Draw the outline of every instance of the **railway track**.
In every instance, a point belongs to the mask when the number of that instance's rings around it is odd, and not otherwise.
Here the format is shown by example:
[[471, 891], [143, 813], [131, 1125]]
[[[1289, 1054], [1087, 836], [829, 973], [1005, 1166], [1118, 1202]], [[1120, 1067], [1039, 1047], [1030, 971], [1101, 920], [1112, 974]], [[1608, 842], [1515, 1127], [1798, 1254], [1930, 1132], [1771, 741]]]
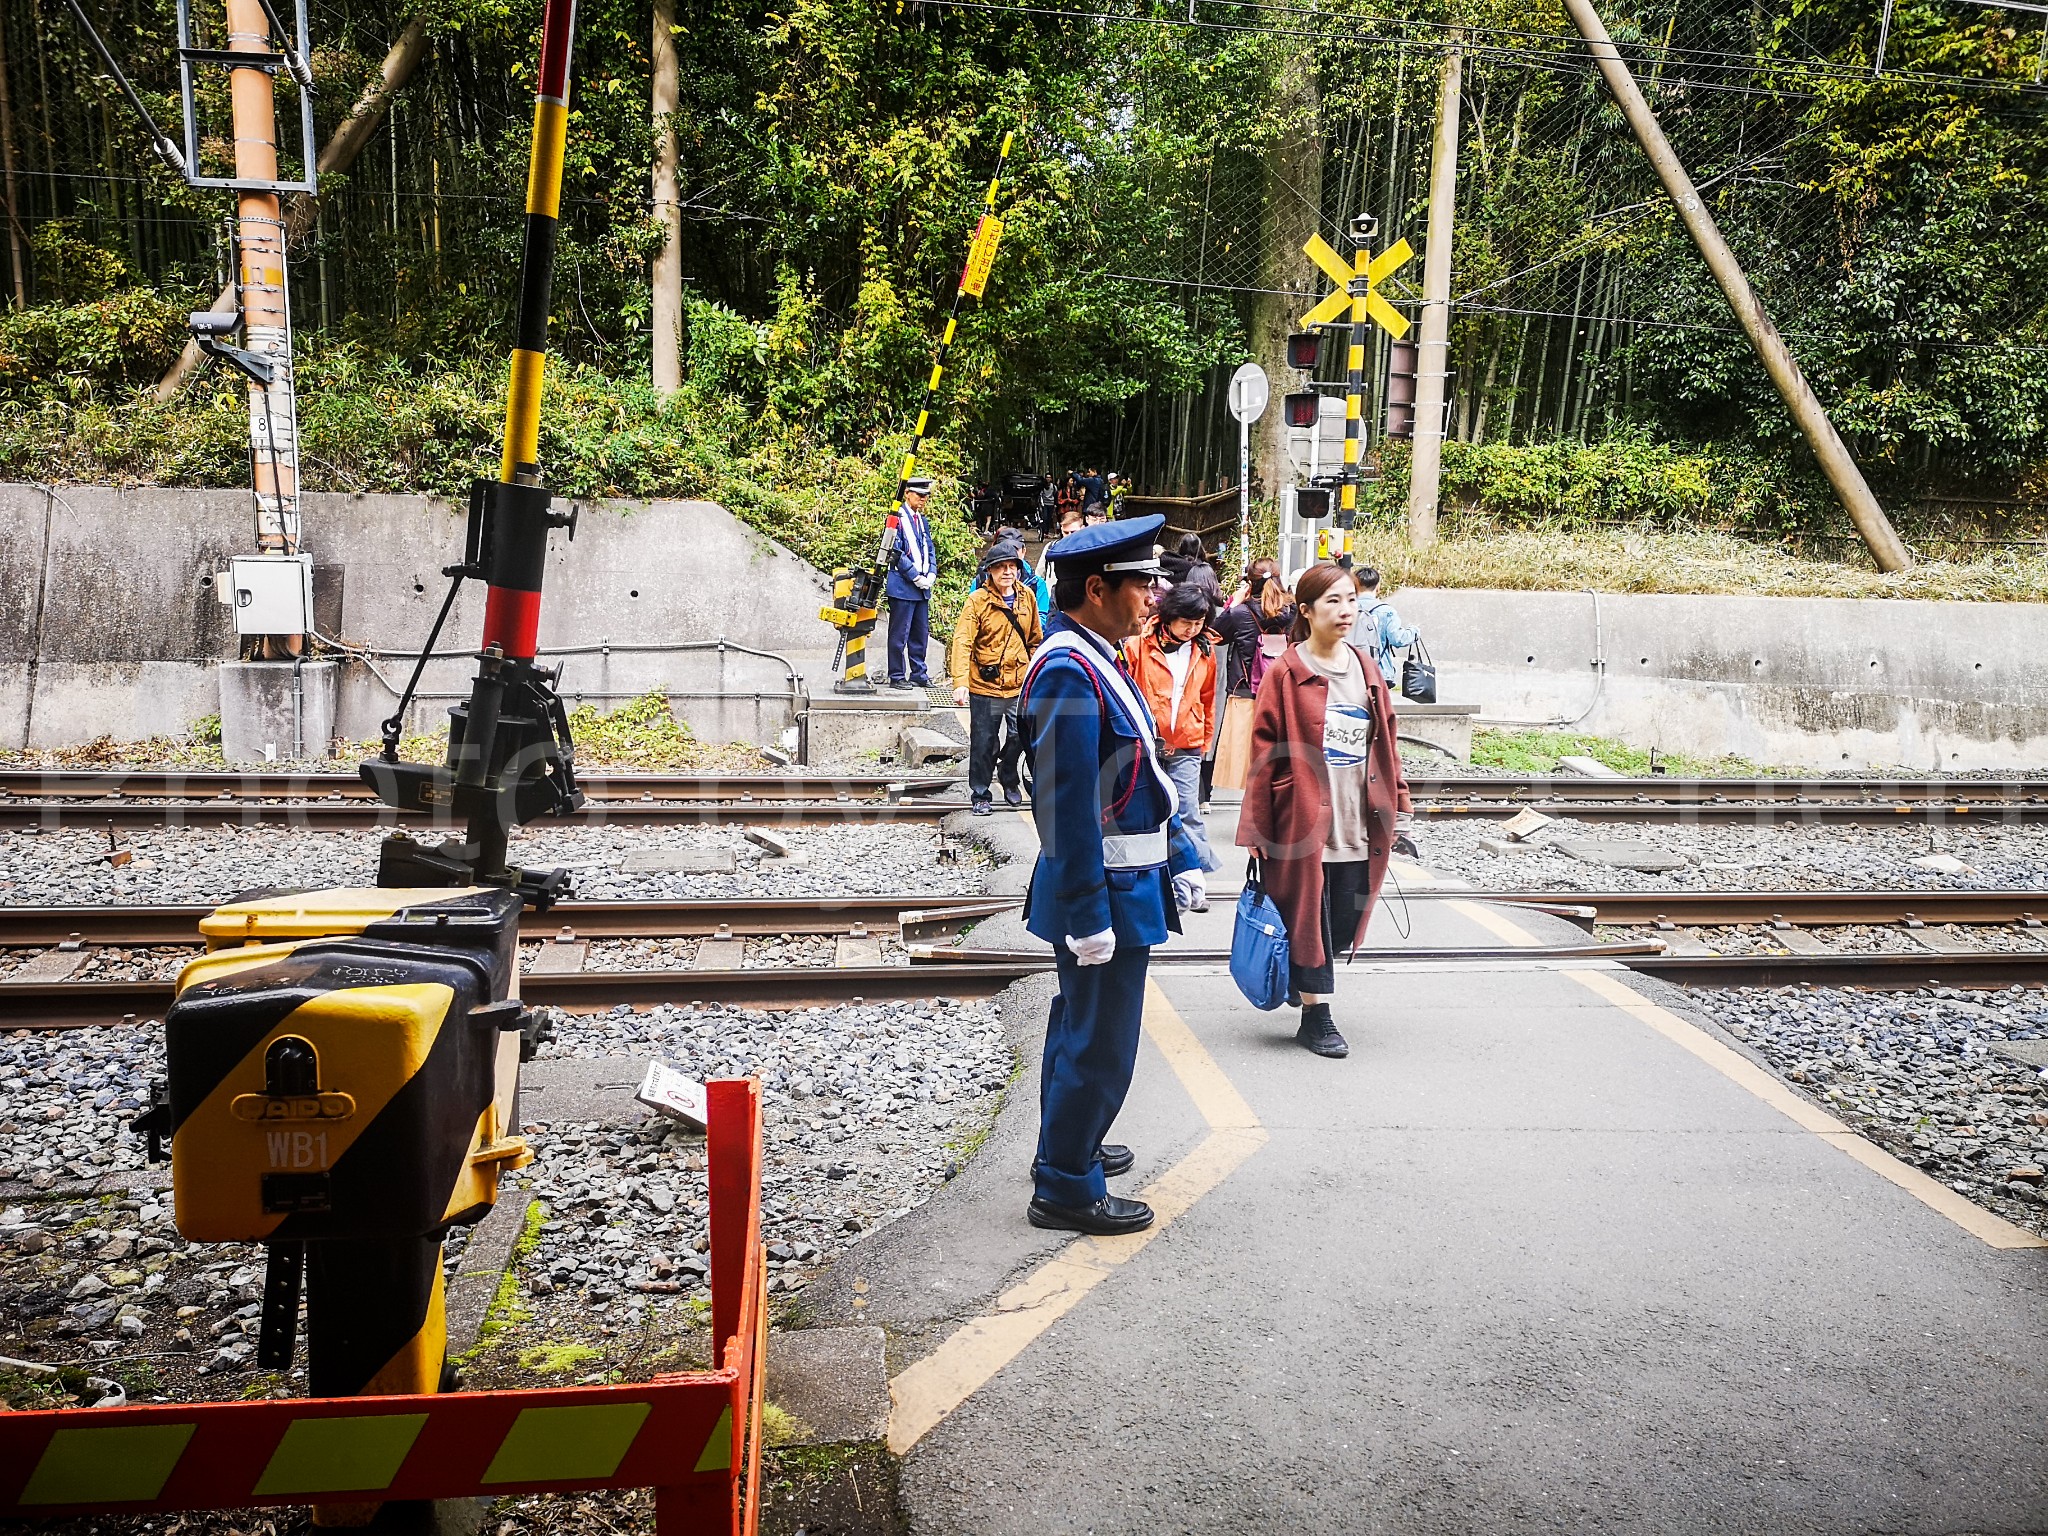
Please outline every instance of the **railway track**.
[[[528, 999], [572, 1010], [717, 1002], [778, 1009], [931, 996], [985, 997], [1050, 965], [1046, 952], [941, 948], [930, 942], [1018, 906], [1016, 898], [873, 896], [823, 903], [810, 899], [690, 902], [572, 902], [530, 917], [522, 937], [557, 940], [521, 981]], [[1360, 951], [1359, 960], [1381, 964], [1506, 964], [1606, 960], [1689, 987], [1818, 985], [1896, 990], [1932, 986], [1971, 988], [2048, 985], [2048, 891], [1602, 892], [1458, 891], [1410, 894], [1411, 903], [1451, 899], [1523, 906], [1571, 918], [1590, 929], [1650, 928], [1644, 938], [1514, 949], [1417, 947]], [[56, 963], [0, 984], [0, 1027], [59, 1028], [159, 1018], [172, 999], [170, 981], [89, 981], [70, 977], [97, 947], [192, 946], [205, 907], [134, 908], [0, 908], [0, 948], [44, 948]], [[739, 967], [724, 970], [583, 970], [583, 945], [602, 940], [690, 937], [712, 941], [794, 933], [898, 937], [909, 949], [911, 965]], [[1917, 945], [1911, 952], [1833, 951], [1808, 928], [1900, 925]], [[1774, 952], [1714, 954], [1682, 928], [1764, 928]], [[2012, 926], [2042, 936], [2038, 947], [1992, 950], [1945, 934], [1949, 926]], [[1222, 967], [1229, 957], [1222, 951], [1167, 948], [1154, 957], [1160, 965]]]
[[[2007, 824], [2048, 822], [2048, 780], [1667, 779], [1507, 778], [1469, 775], [1416, 780], [1417, 816], [1427, 822], [1506, 819], [1526, 810], [1582, 822], [1637, 824], [1770, 824], [1896, 825], [1915, 822], [1993, 821]], [[278, 825], [330, 831], [400, 825], [423, 828], [446, 825], [428, 816], [398, 813], [382, 805], [357, 777], [344, 774], [77, 772], [0, 770], [0, 829], [84, 825], [118, 829]], [[748, 819], [811, 823], [931, 823], [962, 807], [957, 778], [776, 775], [594, 774], [582, 782], [589, 802], [583, 811], [552, 824], [657, 827]]]
[[[911, 943], [949, 935], [970, 922], [1017, 907], [1018, 899], [907, 895], [855, 895], [837, 898], [724, 898], [702, 901], [567, 901], [544, 913], [524, 912], [521, 937], [584, 940], [741, 936], [793, 933], [858, 935], [869, 932], [896, 932]], [[198, 944], [199, 921], [217, 908], [212, 905], [149, 905], [114, 907], [0, 907], [0, 949], [74, 944], [123, 948]]]

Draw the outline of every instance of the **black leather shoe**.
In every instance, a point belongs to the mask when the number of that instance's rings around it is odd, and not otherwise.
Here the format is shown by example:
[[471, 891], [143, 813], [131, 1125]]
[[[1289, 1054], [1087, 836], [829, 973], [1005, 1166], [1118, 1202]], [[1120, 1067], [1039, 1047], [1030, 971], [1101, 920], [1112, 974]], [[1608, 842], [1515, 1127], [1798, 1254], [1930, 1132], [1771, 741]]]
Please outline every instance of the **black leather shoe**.
[[1091, 1205], [1080, 1207], [1064, 1206], [1034, 1197], [1028, 1208], [1028, 1218], [1033, 1227], [1073, 1231], [1093, 1235], [1123, 1235], [1144, 1230], [1154, 1222], [1154, 1212], [1142, 1202], [1109, 1195]]
[[1128, 1173], [1135, 1163], [1134, 1153], [1129, 1147], [1116, 1144], [1103, 1144], [1100, 1149], [1100, 1156], [1105, 1177], [1117, 1177]]

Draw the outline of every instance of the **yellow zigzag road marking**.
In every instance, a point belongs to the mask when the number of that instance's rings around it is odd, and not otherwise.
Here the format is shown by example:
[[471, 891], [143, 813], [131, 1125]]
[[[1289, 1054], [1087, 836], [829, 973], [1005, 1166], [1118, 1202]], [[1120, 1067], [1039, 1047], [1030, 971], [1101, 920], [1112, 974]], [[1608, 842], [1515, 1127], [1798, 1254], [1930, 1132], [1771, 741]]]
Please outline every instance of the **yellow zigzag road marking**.
[[891, 1383], [890, 1451], [902, 1455], [1103, 1281], [1251, 1157], [1269, 1138], [1251, 1109], [1160, 990], [1148, 980], [1144, 1027], [1210, 1128], [1209, 1136], [1141, 1192], [1157, 1218], [1147, 1231], [1120, 1237], [1080, 1237], [1070, 1243], [996, 1298], [992, 1312], [966, 1322], [928, 1356], [909, 1367]]

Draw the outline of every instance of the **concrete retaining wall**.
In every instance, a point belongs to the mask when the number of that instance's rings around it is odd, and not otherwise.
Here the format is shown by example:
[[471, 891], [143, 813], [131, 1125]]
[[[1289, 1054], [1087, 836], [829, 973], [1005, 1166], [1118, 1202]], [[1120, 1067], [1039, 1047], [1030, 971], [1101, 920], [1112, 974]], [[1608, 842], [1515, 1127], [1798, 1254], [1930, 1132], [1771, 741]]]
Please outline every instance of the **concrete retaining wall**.
[[[0, 486], [0, 744], [45, 746], [177, 732], [220, 707], [215, 666], [236, 653], [229, 611], [216, 600], [210, 580], [229, 555], [253, 546], [253, 515], [245, 492]], [[816, 616], [830, 584], [806, 563], [709, 502], [585, 504], [575, 540], [553, 539], [541, 648], [599, 648], [561, 657], [565, 698], [608, 705], [662, 686], [680, 714], [705, 739], [771, 741], [794, 721], [794, 699], [807, 686], [822, 686], [831, 634]], [[373, 650], [408, 651], [422, 645], [447, 588], [440, 567], [461, 557], [463, 510], [425, 497], [322, 494], [305, 498], [305, 544], [316, 560], [316, 609], [321, 632]], [[350, 662], [343, 679], [337, 730], [351, 740], [374, 737], [410, 667], [396, 656], [369, 664]], [[473, 664], [464, 658], [429, 663], [413, 723], [439, 723], [450, 699], [465, 696]], [[450, 616], [440, 649], [459, 652], [480, 633], [484, 591], [469, 582]]]
[[1898, 765], [1921, 770], [2014, 769], [2048, 763], [2048, 604], [1981, 604], [1875, 599], [1824, 599], [1407, 589], [1392, 598], [1405, 623], [1419, 625], [1439, 669], [1439, 698], [1482, 705], [1481, 721], [1574, 722], [1571, 728], [1694, 754], [1736, 753], [1764, 762], [1839, 768]]
[[[1395, 597], [1404, 618], [1421, 625], [1440, 668], [1443, 702], [1480, 704], [1489, 719], [1575, 721], [1578, 728], [1676, 750], [1826, 767], [2015, 768], [2048, 762], [2048, 605], [1603, 594], [1601, 598], [1574, 593], [1405, 590]], [[219, 708], [216, 663], [235, 654], [230, 615], [212, 593], [212, 574], [253, 542], [253, 515], [245, 492], [0, 486], [0, 746], [49, 746], [177, 732]], [[565, 697], [608, 705], [661, 686], [702, 738], [771, 741], [794, 720], [793, 697], [829, 687], [830, 633], [817, 617], [830, 585], [815, 569], [711, 503], [587, 504], [575, 540], [553, 539], [541, 647], [599, 648], [562, 657]], [[306, 544], [315, 556], [319, 629], [358, 646], [405, 652], [423, 643], [446, 588], [439, 569], [460, 555], [462, 509], [429, 498], [325, 494], [306, 498]], [[391, 659], [345, 666], [337, 730], [354, 740], [374, 738], [410, 663]], [[430, 663], [414, 724], [437, 724], [449, 700], [466, 695], [472, 663], [464, 658]], [[466, 584], [441, 645], [460, 653], [480, 632], [483, 592]]]

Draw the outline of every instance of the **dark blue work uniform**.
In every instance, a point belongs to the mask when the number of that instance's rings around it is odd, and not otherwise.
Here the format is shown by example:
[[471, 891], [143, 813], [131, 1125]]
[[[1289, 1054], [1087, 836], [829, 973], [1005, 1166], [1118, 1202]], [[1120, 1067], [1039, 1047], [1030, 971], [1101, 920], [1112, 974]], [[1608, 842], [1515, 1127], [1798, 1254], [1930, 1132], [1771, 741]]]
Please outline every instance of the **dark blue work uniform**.
[[[1026, 926], [1055, 950], [1060, 991], [1050, 1008], [1041, 1075], [1041, 1132], [1033, 1169], [1037, 1197], [1068, 1208], [1091, 1206], [1107, 1193], [1099, 1150], [1126, 1097], [1136, 1061], [1150, 948], [1180, 928], [1171, 875], [1200, 868], [1197, 852], [1175, 816], [1175, 803], [1148, 764], [1147, 724], [1132, 719], [1116, 692], [1099, 681], [1120, 666], [1116, 649], [1078, 624], [1068, 624], [1087, 657], [1054, 647], [1041, 649], [1026, 682], [1021, 711], [1034, 784], [1033, 814], [1042, 848], [1026, 899]], [[1105, 964], [1083, 966], [1064, 941], [1114, 930], [1116, 954]], [[1146, 707], [1134, 686], [1130, 691], [1139, 709]]]

